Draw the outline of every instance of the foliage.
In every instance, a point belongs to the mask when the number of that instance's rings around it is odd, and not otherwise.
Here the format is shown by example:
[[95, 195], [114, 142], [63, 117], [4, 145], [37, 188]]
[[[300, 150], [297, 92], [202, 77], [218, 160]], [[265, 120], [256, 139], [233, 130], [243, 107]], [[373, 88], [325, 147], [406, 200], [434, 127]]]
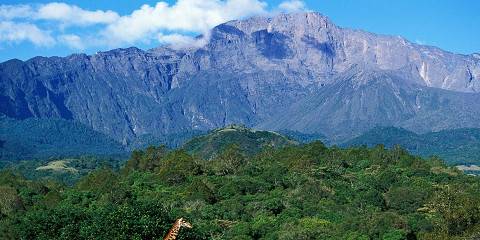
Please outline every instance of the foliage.
[[49, 119], [30, 118], [22, 120], [8, 118], [0, 114], [0, 170], [7, 160], [13, 162], [21, 160], [37, 160], [67, 158], [77, 158], [83, 156], [95, 156], [101, 158], [127, 159], [130, 151], [134, 149], [142, 149], [152, 145], [166, 144], [170, 147], [177, 147], [181, 145], [186, 141], [194, 136], [197, 136], [205, 132], [199, 131], [190, 131], [159, 136], [147, 135], [142, 135], [122, 144], [101, 133], [94, 130], [87, 126], [75, 121], [62, 119]]
[[290, 145], [297, 145], [297, 142], [277, 133], [268, 131], [261, 131], [247, 128], [241, 125], [231, 125], [221, 129], [216, 129], [205, 135], [193, 138], [193, 139], [185, 143], [182, 148], [186, 150], [189, 153], [197, 157], [209, 160], [215, 158], [224, 149], [235, 143], [238, 147], [245, 155], [250, 156], [257, 154], [264, 148], [270, 147], [275, 148], [279, 148]]
[[22, 175], [28, 179], [46, 181], [56, 181], [70, 186], [86, 175], [91, 171], [105, 167], [116, 169], [119, 169], [124, 160], [114, 158], [110, 158], [87, 156], [83, 156], [76, 158], [56, 159], [29, 161], [21, 161], [4, 166], [5, 168]]
[[169, 150], [165, 147], [150, 147], [142, 151], [135, 151], [119, 172], [105, 167], [92, 172], [70, 188], [50, 182], [31, 181], [7, 171], [0, 172], [0, 191], [5, 193], [0, 201], [2, 213], [0, 223], [0, 239], [158, 239], [164, 235], [176, 218], [183, 217], [193, 224], [193, 229], [181, 229], [180, 239], [386, 239], [390, 240], [407, 239], [473, 239], [478, 236], [480, 225], [480, 180], [444, 165], [438, 158], [424, 159], [413, 156], [398, 146], [390, 149], [379, 146], [373, 148], [359, 147], [342, 149], [335, 147], [328, 148], [320, 142], [314, 142], [305, 145], [277, 148], [265, 147], [257, 154], [253, 155], [237, 145], [228, 145], [209, 161], [199, 159], [182, 150]]
[[445, 160], [449, 164], [475, 164], [480, 165], [480, 129], [469, 128], [446, 130], [421, 134], [417, 134], [400, 128], [390, 127], [377, 127], [345, 143], [341, 144], [343, 146], [359, 146], [364, 145], [372, 147], [378, 144], [382, 144], [389, 148], [396, 145], [400, 145], [412, 153], [427, 157], [435, 155], [440, 157]]
[[97, 156], [123, 158], [128, 155], [121, 144], [109, 138], [105, 135], [95, 131], [84, 125], [77, 122], [60, 119], [41, 119], [31, 118], [23, 120], [14, 120], [0, 115], [0, 161], [8, 161], [72, 157], [78, 157], [84, 155], [93, 155]]

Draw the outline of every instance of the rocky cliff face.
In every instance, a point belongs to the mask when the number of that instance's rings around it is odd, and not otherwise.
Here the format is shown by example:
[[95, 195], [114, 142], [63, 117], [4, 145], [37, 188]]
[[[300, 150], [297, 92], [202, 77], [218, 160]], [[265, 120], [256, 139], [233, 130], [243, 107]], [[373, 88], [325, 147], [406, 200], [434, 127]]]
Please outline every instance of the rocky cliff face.
[[[272, 18], [256, 17], [245, 20], [228, 22], [213, 28], [209, 43], [202, 48], [175, 50], [165, 47], [144, 51], [135, 48], [119, 49], [92, 55], [72, 55], [65, 58], [53, 57], [49, 58], [37, 57], [27, 61], [11, 60], [0, 64], [0, 112], [10, 117], [22, 119], [32, 117], [73, 119], [126, 143], [139, 136], [147, 134], [159, 135], [186, 131], [211, 129], [235, 123], [274, 129], [292, 129], [308, 133], [320, 130], [334, 138], [348, 138], [377, 125], [400, 125], [416, 131], [424, 131], [467, 126], [480, 128], [480, 110], [475, 106], [480, 88], [480, 59], [477, 54], [466, 56], [446, 52], [434, 47], [416, 45], [399, 37], [383, 36], [360, 31], [340, 28], [318, 13], [280, 14]], [[452, 111], [460, 115], [453, 116]]]

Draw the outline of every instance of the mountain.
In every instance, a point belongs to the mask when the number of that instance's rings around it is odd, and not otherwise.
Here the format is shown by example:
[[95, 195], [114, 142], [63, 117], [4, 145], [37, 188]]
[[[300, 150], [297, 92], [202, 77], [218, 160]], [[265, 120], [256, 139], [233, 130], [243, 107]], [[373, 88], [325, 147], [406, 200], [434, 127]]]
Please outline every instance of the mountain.
[[387, 127], [376, 127], [359, 136], [340, 145], [345, 146], [358, 146], [362, 145], [371, 146], [382, 144], [389, 148], [395, 145], [399, 145], [405, 148], [412, 153], [427, 157], [435, 155], [440, 157], [450, 164], [480, 164], [480, 129], [470, 129], [466, 128], [462, 129], [444, 130], [436, 132], [432, 132], [423, 134], [418, 134], [401, 128]]
[[326, 144], [330, 144], [329, 139], [324, 135], [320, 133], [305, 133], [297, 131], [291, 130], [279, 130], [277, 132], [283, 135], [300, 143], [310, 143], [316, 141], [320, 141]]
[[376, 126], [399, 126], [419, 133], [464, 127], [479, 127], [477, 120], [480, 120], [480, 106], [474, 103], [480, 100], [480, 94], [455, 92], [408, 83], [408, 78], [403, 77], [401, 72], [394, 72], [378, 70], [373, 70], [363, 67], [359, 69], [353, 69], [338, 78], [332, 83], [318, 90], [292, 105], [285, 111], [260, 124], [258, 128], [291, 129], [301, 131], [307, 130], [325, 133], [334, 142], [341, 142], [358, 135]]
[[66, 57], [37, 57], [27, 61], [11, 60], [0, 64], [0, 112], [14, 119], [38, 118], [43, 119], [58, 118], [76, 121], [110, 137], [126, 146], [142, 136], [157, 138], [168, 135], [196, 131], [205, 131], [235, 123], [271, 130], [292, 130], [305, 133], [321, 133], [335, 142], [341, 142], [356, 136], [376, 126], [396, 126], [420, 133], [457, 128], [480, 128], [480, 108], [477, 103], [480, 99], [480, 59], [477, 54], [467, 55], [455, 54], [433, 47], [414, 44], [400, 37], [380, 35], [338, 27], [322, 14], [310, 13], [280, 14], [273, 17], [257, 17], [224, 23], [212, 29], [208, 43], [203, 47], [175, 50], [169, 47], [162, 47], [144, 51], [136, 48], [118, 49], [93, 55], [77, 54]]
[[200, 157], [204, 159], [211, 159], [218, 155], [228, 147], [234, 144], [238, 146], [239, 150], [249, 156], [252, 156], [262, 151], [266, 147], [279, 148], [287, 146], [295, 146], [299, 143], [275, 132], [265, 131], [260, 131], [236, 125], [232, 125], [224, 128], [214, 130], [205, 135], [194, 138], [184, 144], [182, 148], [194, 156]]

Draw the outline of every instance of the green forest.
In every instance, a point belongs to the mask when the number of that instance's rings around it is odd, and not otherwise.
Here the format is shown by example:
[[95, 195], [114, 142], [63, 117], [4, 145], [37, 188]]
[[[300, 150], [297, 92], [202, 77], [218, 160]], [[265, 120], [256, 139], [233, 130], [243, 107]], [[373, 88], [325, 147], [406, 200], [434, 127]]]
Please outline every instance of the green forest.
[[360, 145], [373, 146], [382, 144], [389, 148], [399, 145], [408, 150], [410, 153], [426, 157], [434, 155], [439, 156], [450, 165], [465, 164], [473, 164], [480, 165], [480, 129], [470, 128], [463, 128], [418, 134], [401, 128], [389, 127], [376, 127], [366, 132], [359, 136], [339, 145], [344, 146], [362, 146]]
[[[164, 146], [151, 146], [143, 150], [136, 150], [122, 166], [112, 168], [105, 165], [81, 177], [69, 186], [52, 179], [29, 180], [17, 172], [7, 169], [0, 172], [0, 239], [161, 239], [176, 219], [182, 217], [192, 223], [193, 228], [180, 230], [179, 239], [435, 239], [478, 239], [480, 235], [480, 180], [447, 166], [438, 158], [419, 158], [398, 147], [387, 149], [382, 146], [341, 148], [327, 147], [320, 141], [304, 144], [266, 145], [254, 152], [245, 149], [251, 144], [236, 143], [231, 137], [229, 142], [193, 145], [196, 150], [170, 149]], [[217, 154], [208, 154], [198, 146], [215, 150]], [[268, 135], [260, 133], [263, 143]], [[200, 137], [191, 141], [199, 143]], [[210, 156], [208, 161], [200, 156]]]

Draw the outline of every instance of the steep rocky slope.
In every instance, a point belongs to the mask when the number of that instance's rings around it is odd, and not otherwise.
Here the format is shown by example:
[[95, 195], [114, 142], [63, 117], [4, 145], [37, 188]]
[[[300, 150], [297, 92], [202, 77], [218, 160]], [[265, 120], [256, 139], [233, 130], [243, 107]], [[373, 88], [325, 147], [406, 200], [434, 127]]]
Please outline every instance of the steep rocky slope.
[[89, 56], [82, 54], [65, 57], [37, 57], [27, 61], [11, 60], [0, 64], [0, 112], [12, 118], [23, 119], [32, 117], [73, 119], [126, 144], [144, 135], [160, 136], [168, 134], [211, 129], [235, 123], [271, 129], [291, 129], [306, 133], [322, 131], [332, 139], [347, 139], [377, 125], [399, 125], [415, 131], [426, 131], [462, 127], [480, 127], [477, 103], [480, 89], [480, 58], [475, 54], [466, 56], [446, 52], [434, 47], [417, 45], [399, 37], [386, 36], [337, 27], [328, 18], [317, 13], [279, 14], [273, 18], [260, 17], [228, 22], [213, 28], [208, 44], [200, 48], [175, 50], [165, 47], [144, 51], [136, 48], [118, 49]]

